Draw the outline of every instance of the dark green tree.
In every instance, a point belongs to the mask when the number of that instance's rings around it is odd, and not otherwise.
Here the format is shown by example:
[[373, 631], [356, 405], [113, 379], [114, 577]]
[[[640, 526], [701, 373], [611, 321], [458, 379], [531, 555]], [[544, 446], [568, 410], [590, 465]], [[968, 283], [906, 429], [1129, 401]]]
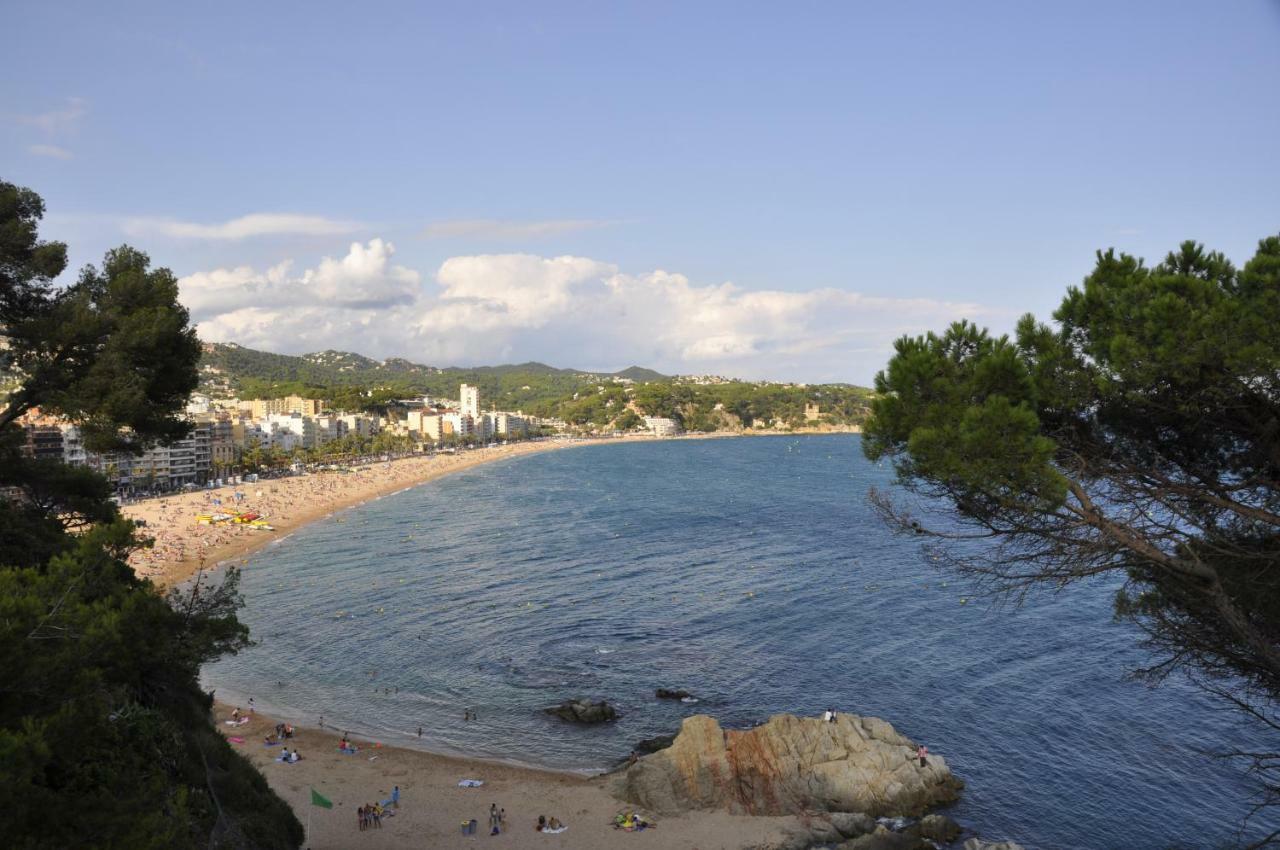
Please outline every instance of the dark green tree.
[[[1065, 297], [1050, 327], [1025, 316], [1011, 340], [959, 322], [942, 334], [898, 339], [893, 359], [875, 381], [878, 394], [862, 445], [869, 459], [892, 458], [900, 483], [921, 496], [912, 509], [873, 492], [873, 503], [900, 529], [931, 537], [948, 564], [1014, 594], [1043, 583], [1055, 587], [1110, 572], [1126, 579], [1116, 599], [1116, 613], [1141, 625], [1158, 661], [1142, 672], [1156, 681], [1177, 669], [1252, 717], [1263, 731], [1280, 740], [1280, 309], [1280, 237], [1262, 239], [1255, 256], [1239, 271], [1222, 255], [1188, 241], [1154, 268], [1124, 254], [1099, 253], [1094, 271]], [[1263, 780], [1262, 805], [1280, 803], [1279, 744], [1265, 752], [1239, 752]], [[938, 523], [927, 516], [939, 504], [952, 519]], [[976, 548], [963, 538], [988, 541]]]
[[297, 820], [249, 763], [233, 751], [208, 721], [211, 699], [197, 684], [201, 664], [245, 646], [248, 632], [236, 619], [238, 577], [233, 570], [219, 586], [200, 581], [186, 591], [163, 596], [150, 582], [137, 578], [124, 559], [143, 542], [110, 501], [107, 481], [91, 471], [24, 455], [21, 415], [35, 409], [77, 422], [90, 449], [135, 453], [152, 442], [179, 439], [189, 428], [177, 415], [195, 383], [199, 347], [169, 270], [151, 269], [147, 255], [125, 246], [108, 254], [100, 271], [89, 266], [70, 287], [54, 283], [66, 265], [65, 246], [37, 238], [44, 205], [35, 193], [0, 181], [0, 366], [16, 377], [17, 388], [0, 407], [0, 813], [0, 845], [16, 848], [298, 847], [303, 833]]

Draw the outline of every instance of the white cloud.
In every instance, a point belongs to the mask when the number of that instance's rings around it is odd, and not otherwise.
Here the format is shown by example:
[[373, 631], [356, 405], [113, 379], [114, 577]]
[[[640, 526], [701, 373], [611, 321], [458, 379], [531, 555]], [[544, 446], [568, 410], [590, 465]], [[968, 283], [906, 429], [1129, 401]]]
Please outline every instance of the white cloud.
[[73, 158], [73, 154], [68, 150], [59, 146], [44, 144], [33, 144], [28, 146], [28, 152], [34, 155], [67, 160]]
[[446, 260], [437, 271], [434, 287], [421, 285], [417, 273], [390, 263], [394, 247], [377, 239], [352, 245], [345, 258], [323, 260], [314, 268], [293, 275], [287, 262], [260, 273], [248, 268], [219, 269], [182, 278], [182, 297], [191, 309], [202, 337], [290, 353], [338, 348], [441, 365], [540, 360], [562, 366], [607, 370], [637, 363], [671, 373], [713, 372], [744, 377], [867, 382], [890, 356], [894, 338], [940, 328], [959, 318], [1006, 320], [1005, 310], [926, 299], [876, 297], [829, 288], [805, 290], [745, 290], [730, 283], [698, 285], [681, 274], [660, 270], [639, 274], [623, 273], [611, 264], [583, 257], [518, 254], [461, 256]]
[[157, 235], [179, 238], [219, 240], [236, 240], [265, 235], [343, 235], [362, 229], [362, 225], [356, 222], [334, 220], [319, 216], [281, 213], [254, 213], [221, 223], [207, 224], [160, 218], [131, 218], [124, 221], [121, 227], [130, 236]]
[[74, 97], [68, 98], [65, 107], [34, 115], [18, 115], [14, 117], [18, 123], [35, 127], [50, 135], [56, 135], [74, 129], [87, 110], [87, 103], [81, 98]]
[[[321, 313], [332, 312], [340, 318], [349, 311], [375, 312], [414, 302], [419, 296], [421, 281], [418, 272], [390, 262], [395, 250], [392, 243], [373, 238], [368, 244], [352, 243], [347, 254], [340, 259], [323, 258], [315, 269], [307, 269], [300, 275], [291, 275], [292, 261], [286, 260], [260, 273], [247, 266], [196, 273], [179, 279], [180, 299], [191, 312], [193, 320], [203, 326], [227, 328], [229, 333], [241, 322], [249, 322], [250, 330], [257, 327], [252, 323], [262, 317], [279, 314], [279, 321], [288, 324], [292, 319], [305, 314], [313, 319]], [[332, 326], [333, 322], [326, 319], [321, 325]]]
[[427, 226], [422, 233], [425, 238], [436, 239], [465, 239], [499, 241], [527, 241], [607, 226], [611, 222], [588, 219], [558, 219], [522, 221], [487, 219], [470, 219], [435, 222]]

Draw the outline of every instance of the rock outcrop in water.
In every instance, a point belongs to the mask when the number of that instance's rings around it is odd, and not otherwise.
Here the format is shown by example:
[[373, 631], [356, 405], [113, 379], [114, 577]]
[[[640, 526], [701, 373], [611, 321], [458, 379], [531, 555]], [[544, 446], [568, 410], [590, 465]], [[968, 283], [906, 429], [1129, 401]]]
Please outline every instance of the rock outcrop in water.
[[757, 728], [739, 731], [722, 729], [714, 718], [702, 715], [687, 718], [671, 746], [637, 761], [618, 776], [614, 790], [618, 796], [646, 809], [664, 813], [719, 808], [742, 814], [779, 815], [816, 811], [884, 815], [919, 815], [931, 807], [956, 800], [963, 783], [953, 775], [942, 758], [931, 754], [923, 769], [915, 758], [915, 745], [882, 720], [842, 713], [834, 723], [779, 714]]
[[586, 724], [606, 722], [616, 719], [617, 713], [613, 707], [604, 701], [593, 702], [581, 699], [565, 701], [559, 705], [544, 709], [544, 713], [553, 715], [567, 721]]
[[676, 689], [658, 688], [655, 693], [656, 698], [660, 699], [677, 700], [682, 700], [688, 698], [692, 698], [692, 694], [682, 689]]

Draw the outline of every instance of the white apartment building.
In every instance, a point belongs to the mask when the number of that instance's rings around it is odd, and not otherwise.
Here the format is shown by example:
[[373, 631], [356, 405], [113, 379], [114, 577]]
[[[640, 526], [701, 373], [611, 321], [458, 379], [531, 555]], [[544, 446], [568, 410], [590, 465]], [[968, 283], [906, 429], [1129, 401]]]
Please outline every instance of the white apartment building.
[[451, 433], [461, 438], [474, 434], [474, 423], [472, 417], [463, 412], [445, 412], [441, 417], [444, 428], [444, 433]]
[[656, 437], [675, 437], [680, 431], [679, 425], [673, 419], [656, 417], [644, 417], [645, 426], [650, 429]]
[[59, 425], [62, 435], [63, 460], [66, 464], [81, 466], [88, 464], [88, 455], [84, 447], [79, 426], [71, 423], [62, 423]]
[[460, 397], [460, 412], [464, 415], [472, 417], [473, 421], [480, 416], [480, 399], [478, 387], [473, 387], [466, 384], [461, 384], [459, 393]]
[[340, 424], [340, 432], [342, 436], [352, 434], [362, 437], [369, 437], [378, 433], [378, 423], [376, 419], [368, 416], [357, 414], [349, 414], [335, 417]]

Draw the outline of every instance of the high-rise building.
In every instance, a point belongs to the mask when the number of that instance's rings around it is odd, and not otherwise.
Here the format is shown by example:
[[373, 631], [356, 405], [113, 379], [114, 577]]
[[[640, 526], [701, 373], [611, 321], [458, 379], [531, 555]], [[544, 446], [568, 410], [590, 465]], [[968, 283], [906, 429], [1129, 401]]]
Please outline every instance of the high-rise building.
[[460, 384], [460, 411], [464, 416], [469, 416], [474, 420], [479, 418], [480, 414], [480, 399], [478, 387], [473, 387], [466, 384]]

